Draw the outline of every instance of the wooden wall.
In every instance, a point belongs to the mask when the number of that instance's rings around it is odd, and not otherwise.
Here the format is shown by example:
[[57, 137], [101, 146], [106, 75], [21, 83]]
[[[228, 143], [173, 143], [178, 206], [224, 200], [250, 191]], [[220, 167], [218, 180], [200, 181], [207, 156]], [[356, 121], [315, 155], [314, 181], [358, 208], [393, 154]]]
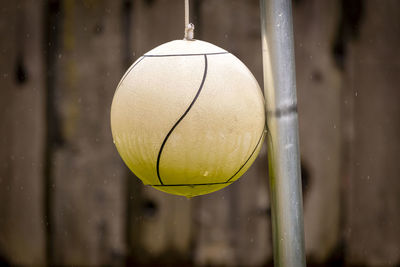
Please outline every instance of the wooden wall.
[[0, 14], [0, 34], [1, 38], [0, 51], [0, 160], [0, 257], [15, 264], [21, 264], [38, 265], [46, 261], [45, 244], [46, 220], [44, 216], [44, 203], [45, 189], [43, 176], [45, 165], [43, 160], [45, 148], [45, 131], [46, 127], [45, 114], [45, 80], [46, 72], [44, 65], [42, 36], [44, 29], [42, 19], [44, 9], [33, 0], [31, 1], [1, 1]]
[[[241, 180], [218, 192], [190, 200], [165, 194], [143, 185], [123, 164], [112, 143], [109, 122], [110, 105], [116, 85], [127, 67], [142, 54], [161, 43], [183, 37], [183, 0], [28, 0], [4, 1], [0, 2], [0, 247], [0, 262], [15, 265], [85, 265], [260, 266], [272, 264], [272, 254], [267, 172], [267, 156], [265, 144], [258, 158]], [[399, 2], [395, 0], [338, 1], [298, 0], [293, 3], [299, 115], [302, 162], [306, 243], [308, 262], [321, 265], [394, 266], [400, 264], [400, 171], [397, 156], [400, 151], [400, 74], [400, 39]], [[239, 57], [252, 71], [261, 85], [262, 79], [259, 4], [258, 0], [192, 0], [192, 17], [196, 27], [194, 36], [225, 48]]]
[[52, 233], [50, 241], [52, 245], [52, 264], [83, 265], [116, 264], [124, 262], [125, 244], [124, 240], [125, 218], [125, 179], [124, 170], [111, 140], [109, 121], [110, 105], [113, 95], [113, 88], [120, 78], [122, 71], [122, 35], [120, 14], [123, 4], [119, 1], [62, 1], [60, 8], [62, 13], [59, 19], [59, 29], [57, 39], [57, 51], [55, 55], [55, 77], [48, 89], [54, 91], [53, 95], [54, 109], [47, 110], [56, 116], [59, 143], [51, 143], [52, 157], [50, 176], [51, 204], [50, 212]]
[[346, 73], [344, 81], [344, 87], [350, 100], [351, 109], [352, 129], [350, 137], [352, 145], [350, 159], [349, 176], [346, 180], [347, 189], [346, 226], [347, 262], [356, 263], [361, 265], [392, 266], [400, 264], [400, 168], [399, 160], [400, 148], [400, 55], [397, 50], [400, 45], [400, 2], [395, 0], [387, 1], [383, 5], [381, 1], [371, 0], [364, 7], [364, 12], [357, 38], [351, 41], [349, 49], [349, 59], [346, 66]]

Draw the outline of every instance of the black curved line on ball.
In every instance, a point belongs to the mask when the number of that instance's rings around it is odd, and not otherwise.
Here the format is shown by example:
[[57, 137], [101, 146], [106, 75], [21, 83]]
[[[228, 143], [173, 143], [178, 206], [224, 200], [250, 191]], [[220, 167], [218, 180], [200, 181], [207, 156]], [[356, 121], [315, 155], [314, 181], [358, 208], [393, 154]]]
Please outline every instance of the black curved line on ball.
[[150, 185], [148, 186], [159, 187], [166, 187], [173, 186], [171, 187], [178, 186], [192, 186], [190, 187], [197, 186], [214, 185], [230, 184], [234, 182], [234, 181], [230, 182], [226, 182], [212, 183], [208, 183], [192, 184], [170, 184], [164, 185], [166, 184], [158, 185]]
[[209, 55], [215, 55], [228, 54], [230, 53], [226, 51], [224, 52], [220, 52], [206, 53], [202, 53], [184, 54], [170, 54], [152, 55], [148, 55], [146, 54], [142, 56], [144, 57], [165, 57], [186, 56], [192, 56]]
[[229, 178], [226, 182], [228, 182], [232, 179], [240, 172], [250, 159], [253, 155], [257, 149], [259, 145], [261, 140], [265, 133], [265, 127], [264, 127], [261, 135], [254, 149], [248, 158], [242, 166], [238, 169], [234, 175]]
[[145, 57], [143, 55], [136, 63], [129, 68], [121, 79], [118, 85], [116, 90], [118, 90], [120, 86], [129, 73], [133, 70], [133, 68], [141, 62]]
[[180, 123], [190, 110], [197, 99], [203, 87], [207, 74], [207, 70], [208, 66], [207, 61], [207, 55], [204, 55], [205, 65], [203, 77], [199, 88], [194, 98], [188, 108], [173, 126], [168, 133], [163, 141], [158, 154], [157, 161], [156, 170], [157, 168], [157, 175], [161, 185], [164, 185], [160, 176], [160, 167], [159, 169], [161, 155], [164, 147], [169, 137], [174, 130], [177, 126]]

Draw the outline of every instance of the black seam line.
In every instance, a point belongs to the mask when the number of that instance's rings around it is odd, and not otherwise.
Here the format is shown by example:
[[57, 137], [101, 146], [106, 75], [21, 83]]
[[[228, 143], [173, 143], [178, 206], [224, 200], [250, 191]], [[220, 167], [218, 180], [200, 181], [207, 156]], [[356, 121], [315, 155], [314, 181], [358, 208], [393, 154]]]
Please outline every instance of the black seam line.
[[210, 55], [214, 55], [229, 54], [229, 52], [225, 51], [227, 52], [223, 52], [207, 53], [190, 54], [179, 54], [163, 55], [143, 55], [143, 57], [166, 57], [183, 56], [197, 56]]
[[120, 86], [129, 73], [131, 72], [134, 67], [144, 59], [143, 55], [136, 63], [129, 68], [121, 79], [117, 87], [117, 91], [118, 90]]
[[248, 158], [245, 162], [232, 177], [227, 180], [228, 183], [232, 178], [233, 178], [240, 172], [250, 159], [253, 155], [257, 149], [263, 136], [264, 136], [265, 131], [265, 127], [264, 125], [262, 132], [262, 133], [254, 149]]
[[169, 137], [174, 130], [177, 126], [183, 119], [188, 113], [197, 99], [203, 87], [207, 74], [208, 63], [207, 62], [207, 55], [204, 54], [205, 65], [203, 77], [199, 88], [194, 98], [188, 108], [173, 126], [168, 133], [163, 141], [158, 154], [157, 161], [156, 170], [157, 168], [157, 175], [161, 185], [164, 185], [160, 176], [160, 167], [159, 169], [161, 155], [164, 147]]
[[297, 113], [297, 106], [298, 105], [294, 104], [293, 105], [285, 107], [278, 108], [274, 110], [269, 110], [267, 111], [267, 115], [272, 116], [279, 118], [280, 117], [289, 115], [293, 113]]
[[213, 185], [217, 185], [230, 184], [234, 182], [234, 181], [230, 182], [226, 182], [214, 183], [210, 183], [194, 184], [172, 184], [164, 185], [166, 184], [158, 185], [152, 185], [148, 184], [146, 185], [157, 187], [161, 187], [165, 186], [163, 187], [174, 186], [198, 186]]

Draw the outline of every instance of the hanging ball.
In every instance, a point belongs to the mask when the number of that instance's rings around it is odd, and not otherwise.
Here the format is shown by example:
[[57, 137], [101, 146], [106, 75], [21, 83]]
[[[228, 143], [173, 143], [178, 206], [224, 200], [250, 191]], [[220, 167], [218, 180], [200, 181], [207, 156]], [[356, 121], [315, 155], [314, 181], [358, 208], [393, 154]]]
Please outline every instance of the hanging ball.
[[223, 188], [237, 180], [251, 165], [256, 158], [262, 145], [265, 131], [265, 115], [263, 95], [255, 78], [242, 62], [230, 53], [212, 44], [198, 40], [177, 40], [160, 45], [139, 58], [127, 71], [121, 80], [115, 93], [111, 109], [111, 125], [114, 141], [119, 153], [126, 164], [144, 183], [164, 192], [189, 197], [210, 193]]

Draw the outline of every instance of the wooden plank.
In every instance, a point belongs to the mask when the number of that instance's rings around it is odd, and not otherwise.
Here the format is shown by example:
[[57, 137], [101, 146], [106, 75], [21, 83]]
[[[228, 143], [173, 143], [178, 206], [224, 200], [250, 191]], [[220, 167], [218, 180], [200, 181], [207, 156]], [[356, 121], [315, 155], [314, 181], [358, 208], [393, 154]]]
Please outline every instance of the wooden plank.
[[53, 220], [51, 243], [53, 248], [52, 265], [116, 265], [124, 263], [125, 245], [125, 177], [122, 167], [122, 163], [112, 142], [109, 117], [112, 98], [117, 84], [123, 73], [122, 65], [123, 59], [121, 54], [122, 44], [121, 19], [122, 1], [75, 1], [63, 0], [61, 8], [62, 9], [59, 53], [57, 58], [54, 91], [55, 113], [59, 122], [60, 142], [54, 146], [51, 178], [53, 182], [52, 198], [52, 212]]
[[399, 178], [400, 168], [398, 157], [400, 150], [400, 122], [399, 118], [400, 112], [400, 55], [398, 51], [400, 44], [400, 19], [399, 14], [400, 2], [395, 0], [385, 1], [370, 0], [363, 1], [364, 11], [358, 38], [353, 41], [349, 47], [346, 82], [347, 90], [351, 92], [353, 105], [353, 118], [354, 126], [351, 138], [352, 151], [351, 164], [351, 175], [347, 185], [347, 219], [346, 232], [347, 236], [346, 251], [346, 263], [351, 264], [374, 266], [395, 266], [400, 264], [400, 215], [399, 211], [400, 195], [400, 182]]
[[44, 64], [42, 54], [42, 1], [0, 1], [0, 35], [2, 39], [0, 46], [0, 72], [1, 76], [0, 105], [0, 228], [0, 256], [13, 265], [45, 265], [45, 236], [43, 216], [43, 191], [44, 187], [42, 178], [43, 170], [45, 125], [44, 102], [45, 97], [44, 78]]
[[303, 173], [303, 182], [306, 186], [303, 191], [306, 251], [309, 262], [322, 263], [332, 256], [340, 238], [340, 209], [341, 155], [341, 98], [342, 74], [335, 64], [332, 54], [332, 48], [339, 21], [339, 1], [327, 1], [306, 0], [297, 2], [293, 6], [296, 63], [299, 122], [300, 144]]
[[[192, 228], [191, 219], [192, 201], [182, 197], [173, 196], [142, 185], [137, 178], [131, 175], [132, 182], [130, 190], [132, 195], [132, 207], [129, 213], [130, 218], [128, 227], [131, 262], [145, 264], [155, 263], [160, 264], [173, 263], [177, 264], [189, 261], [192, 237]], [[156, 1], [133, 1], [131, 21], [131, 52], [133, 56], [132, 62], [146, 52], [163, 43], [178, 39], [183, 39], [184, 29], [184, 2], [180, 0], [158, 0]]]
[[[220, 265], [259, 266], [271, 259], [272, 254], [270, 226], [270, 219], [268, 215], [269, 203], [267, 192], [267, 169], [266, 148], [265, 144], [258, 158], [240, 180], [223, 190], [206, 196], [196, 198], [195, 221], [196, 236], [195, 245], [195, 263], [202, 265]], [[236, 1], [201, 1], [198, 22], [195, 26], [195, 37], [215, 44], [233, 53], [246, 64], [262, 85], [262, 71], [259, 10], [259, 3], [255, 1], [234, 0]], [[200, 36], [196, 34], [200, 31]]]

